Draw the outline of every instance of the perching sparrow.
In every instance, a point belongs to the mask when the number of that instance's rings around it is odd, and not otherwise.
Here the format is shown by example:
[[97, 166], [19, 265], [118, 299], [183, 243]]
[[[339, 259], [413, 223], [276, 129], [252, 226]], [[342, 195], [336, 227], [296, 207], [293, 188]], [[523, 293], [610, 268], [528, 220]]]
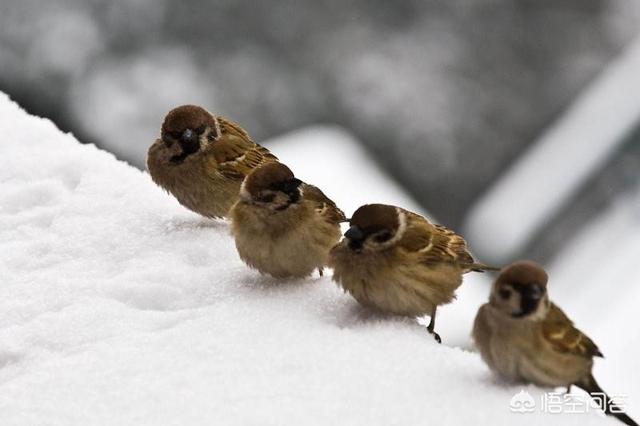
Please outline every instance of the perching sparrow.
[[607, 414], [615, 416], [628, 425], [637, 425], [633, 420], [619, 410], [604, 393], [592, 375], [593, 357], [602, 357], [601, 352], [591, 339], [575, 327], [563, 311], [549, 300], [547, 289], [547, 274], [538, 264], [526, 261], [519, 261], [502, 270], [493, 285], [489, 302], [481, 307], [476, 317], [473, 332], [475, 343], [483, 359], [494, 372], [510, 381], [532, 383], [543, 387], [577, 386], [591, 394]]
[[329, 250], [339, 241], [341, 233], [339, 223], [345, 220], [344, 214], [320, 190], [297, 179], [288, 167], [275, 161], [256, 168], [243, 182], [239, 199], [229, 213], [232, 223], [231, 229], [234, 236], [238, 253], [245, 263], [263, 273], [276, 277], [304, 277], [310, 275], [317, 268], [322, 275], [322, 269], [326, 264]]
[[171, 110], [166, 116], [161, 129], [161, 137], [148, 149], [147, 167], [154, 182], [175, 196], [182, 205], [197, 213], [207, 217], [225, 217], [237, 199], [241, 184], [245, 176], [260, 164], [278, 160], [268, 150], [253, 142], [246, 132], [236, 124], [221, 117], [216, 117], [201, 107], [192, 105], [184, 105]]
[[360, 303], [388, 313], [416, 317], [429, 314], [431, 318], [428, 330], [440, 342], [440, 336], [434, 331], [437, 306], [451, 302], [455, 297], [455, 290], [462, 284], [462, 275], [468, 272], [495, 269], [475, 262], [468, 251], [464, 239], [445, 227], [432, 224], [422, 216], [394, 206], [378, 204], [360, 206], [349, 222], [351, 226], [341, 243], [331, 250], [329, 264], [334, 270], [333, 279]]

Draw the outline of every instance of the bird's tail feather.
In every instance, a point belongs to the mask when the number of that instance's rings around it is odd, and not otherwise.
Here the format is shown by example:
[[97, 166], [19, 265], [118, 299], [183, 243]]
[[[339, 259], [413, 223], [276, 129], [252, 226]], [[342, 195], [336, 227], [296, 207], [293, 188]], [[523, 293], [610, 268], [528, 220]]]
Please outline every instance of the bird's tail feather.
[[636, 422], [621, 410], [602, 389], [598, 384], [592, 374], [576, 385], [588, 393], [598, 403], [605, 414], [616, 418], [628, 426], [640, 426]]
[[488, 265], [487, 265], [483, 263], [476, 262], [472, 264], [471, 263], [469, 270], [471, 271], [478, 272], [495, 271], [499, 271], [502, 269], [501, 268]]

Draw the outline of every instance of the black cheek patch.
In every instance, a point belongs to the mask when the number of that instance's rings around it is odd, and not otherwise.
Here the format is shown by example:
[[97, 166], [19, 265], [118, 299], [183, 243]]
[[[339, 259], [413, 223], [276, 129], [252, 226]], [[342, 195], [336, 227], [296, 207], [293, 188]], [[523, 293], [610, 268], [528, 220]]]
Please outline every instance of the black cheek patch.
[[299, 201], [300, 199], [300, 192], [297, 188], [292, 191], [288, 193], [289, 199], [289, 203], [295, 203]]
[[520, 302], [521, 314], [523, 316], [527, 315], [535, 311], [540, 303], [540, 299], [534, 299], [526, 297], [522, 297]]

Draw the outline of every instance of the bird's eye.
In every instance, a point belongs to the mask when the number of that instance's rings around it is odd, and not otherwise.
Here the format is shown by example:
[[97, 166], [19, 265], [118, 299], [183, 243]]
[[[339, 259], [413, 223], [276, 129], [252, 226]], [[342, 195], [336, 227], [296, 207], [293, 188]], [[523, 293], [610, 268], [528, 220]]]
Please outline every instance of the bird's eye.
[[169, 135], [175, 139], [180, 139], [182, 135], [182, 132], [172, 131], [174, 132], [169, 132]]
[[499, 294], [502, 299], [509, 299], [511, 294], [511, 291], [507, 289], [501, 289], [500, 291], [499, 289]]
[[391, 237], [391, 233], [388, 231], [382, 231], [375, 236], [374, 239], [376, 242], [381, 243], [388, 241]]
[[201, 126], [199, 127], [194, 130], [197, 135], [201, 135], [203, 134], [205, 130], [205, 126]]

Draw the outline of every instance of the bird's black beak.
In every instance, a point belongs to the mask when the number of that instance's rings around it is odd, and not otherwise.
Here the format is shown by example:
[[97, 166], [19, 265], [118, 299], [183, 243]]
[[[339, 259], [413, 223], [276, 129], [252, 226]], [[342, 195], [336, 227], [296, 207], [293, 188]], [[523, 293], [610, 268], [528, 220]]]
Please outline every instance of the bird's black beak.
[[352, 226], [345, 232], [344, 237], [349, 240], [349, 247], [354, 250], [357, 250], [362, 248], [363, 243], [365, 236], [361, 229], [355, 225]]
[[181, 136], [179, 142], [182, 148], [184, 154], [189, 154], [197, 152], [199, 149], [199, 145], [198, 136], [194, 130], [188, 128], [183, 131]]
[[525, 286], [518, 290], [521, 296], [520, 308], [520, 312], [513, 316], [518, 317], [523, 317], [533, 312], [537, 309], [540, 302], [545, 295], [545, 291], [544, 287], [537, 283], [533, 283]]

